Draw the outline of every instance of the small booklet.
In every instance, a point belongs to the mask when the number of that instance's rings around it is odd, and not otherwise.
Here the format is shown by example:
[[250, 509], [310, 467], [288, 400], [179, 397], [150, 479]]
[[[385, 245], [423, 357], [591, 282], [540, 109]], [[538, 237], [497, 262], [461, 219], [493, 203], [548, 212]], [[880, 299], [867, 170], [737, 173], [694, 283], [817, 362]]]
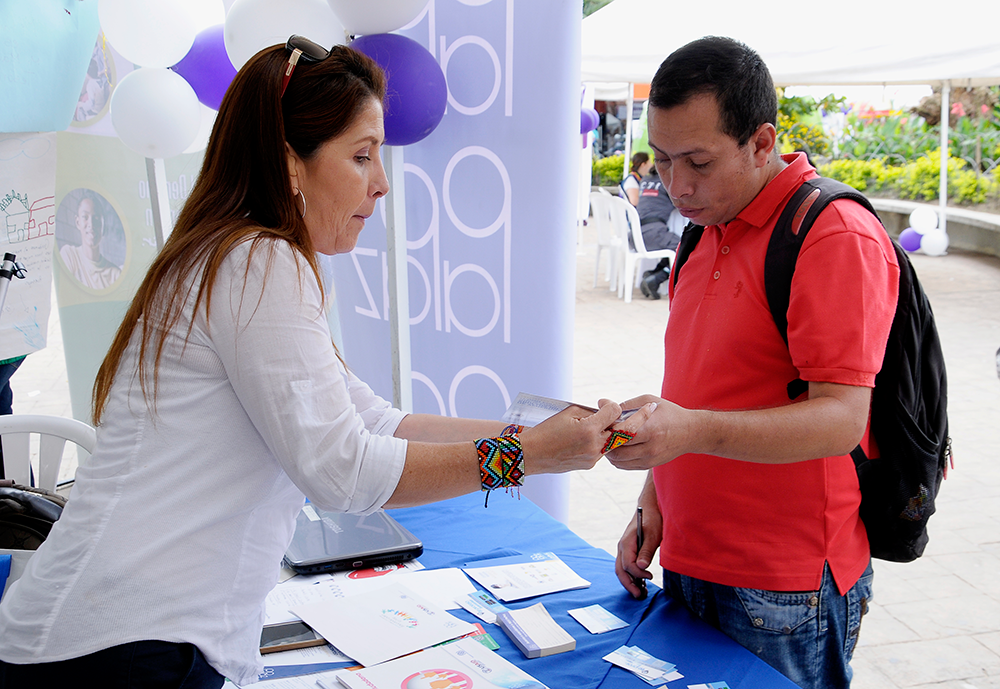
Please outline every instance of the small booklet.
[[474, 687], [478, 689], [548, 689], [545, 685], [502, 657], [471, 639], [463, 639], [453, 643], [429, 649], [372, 667], [354, 671], [342, 671], [336, 677], [345, 686], [351, 689], [398, 689], [402, 687]]
[[574, 650], [576, 646], [576, 640], [552, 618], [542, 604], [538, 603], [527, 608], [507, 611], [497, 615], [497, 622], [511, 640], [527, 658], [537, 658]]
[[578, 575], [552, 552], [545, 552], [486, 560], [481, 564], [466, 565], [462, 570], [500, 601], [507, 602], [520, 600], [535, 596], [562, 591], [587, 588], [591, 583]]

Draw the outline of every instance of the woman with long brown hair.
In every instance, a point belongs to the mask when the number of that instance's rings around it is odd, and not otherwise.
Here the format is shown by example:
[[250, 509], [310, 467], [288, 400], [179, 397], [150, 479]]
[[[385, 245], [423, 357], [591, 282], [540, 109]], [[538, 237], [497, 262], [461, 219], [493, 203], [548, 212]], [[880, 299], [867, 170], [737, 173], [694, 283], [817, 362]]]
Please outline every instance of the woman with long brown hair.
[[[98, 433], [97, 450], [80, 468], [65, 512], [0, 606], [0, 686], [65, 686], [89, 676], [109, 686], [220, 687], [225, 676], [237, 682], [254, 682], [261, 667], [258, 649], [265, 596], [274, 584], [305, 495], [320, 508], [357, 513], [434, 501], [482, 489], [518, 485], [524, 475], [590, 468], [598, 460], [620, 408], [609, 402], [593, 415], [574, 407], [533, 428], [503, 436], [501, 423], [400, 413], [347, 370], [331, 342], [316, 255], [349, 252], [388, 185], [380, 159], [385, 78], [373, 60], [342, 45], [328, 51], [299, 37], [261, 51], [237, 74], [221, 105], [199, 177], [168, 240], [141, 284], [95, 380], [93, 404]], [[624, 423], [634, 431], [649, 414], [645, 410]]]

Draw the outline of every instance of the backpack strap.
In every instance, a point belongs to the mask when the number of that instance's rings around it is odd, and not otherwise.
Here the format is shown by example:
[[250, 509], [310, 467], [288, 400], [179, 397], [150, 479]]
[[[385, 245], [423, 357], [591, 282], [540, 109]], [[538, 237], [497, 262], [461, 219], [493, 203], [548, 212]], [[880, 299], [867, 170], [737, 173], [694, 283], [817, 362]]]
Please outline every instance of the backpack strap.
[[699, 242], [704, 230], [704, 226], [697, 225], [689, 222], [683, 231], [681, 239], [676, 250], [671, 270], [670, 280], [675, 288], [676, 282], [681, 268]]
[[[817, 216], [832, 201], [843, 198], [849, 198], [862, 205], [878, 219], [878, 215], [866, 197], [853, 188], [833, 179], [819, 177], [804, 182], [794, 194], [781, 213], [771, 236], [765, 257], [764, 282], [768, 304], [774, 321], [787, 347], [788, 341], [787, 330], [788, 326], [787, 315], [790, 299], [791, 285], [799, 252], [806, 236]], [[787, 385], [788, 399], [795, 399], [808, 390], [808, 384], [796, 378]]]

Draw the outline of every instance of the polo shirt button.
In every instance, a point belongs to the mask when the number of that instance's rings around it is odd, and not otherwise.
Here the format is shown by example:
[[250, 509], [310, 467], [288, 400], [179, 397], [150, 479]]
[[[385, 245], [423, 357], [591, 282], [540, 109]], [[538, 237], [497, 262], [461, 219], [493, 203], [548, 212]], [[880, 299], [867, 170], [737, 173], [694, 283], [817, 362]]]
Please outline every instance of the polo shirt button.
[[809, 599], [808, 603], [809, 607], [814, 607], [818, 606], [819, 602], [819, 600], [817, 596], [813, 596]]
[[720, 271], [715, 271], [713, 278], [716, 280], [720, 279], [721, 275]]
[[725, 255], [729, 253], [730, 251], [730, 247], [728, 246], [723, 246], [721, 249], [721, 253]]
[[759, 627], [763, 626], [764, 622], [765, 621], [761, 618], [757, 617], [758, 618], [754, 618], [752, 622], [755, 627]]

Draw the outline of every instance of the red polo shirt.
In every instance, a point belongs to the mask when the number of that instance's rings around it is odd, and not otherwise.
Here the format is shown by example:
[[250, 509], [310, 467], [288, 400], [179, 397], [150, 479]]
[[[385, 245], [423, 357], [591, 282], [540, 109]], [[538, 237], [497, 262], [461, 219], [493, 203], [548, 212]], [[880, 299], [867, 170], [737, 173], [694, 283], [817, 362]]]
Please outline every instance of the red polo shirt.
[[[881, 363], [897, 299], [899, 270], [894, 251], [882, 227], [866, 210], [851, 200], [837, 200], [819, 215], [802, 246], [793, 278], [788, 316], [788, 347], [780, 336], [768, 309], [763, 280], [763, 264], [769, 238], [782, 209], [802, 181], [817, 176], [802, 153], [783, 157], [790, 164], [727, 226], [709, 226], [681, 271], [676, 293], [671, 283], [670, 313], [665, 335], [665, 368], [662, 396], [686, 408], [724, 410], [768, 408], [789, 404], [785, 385], [793, 379], [872, 387]], [[816, 590], [820, 585], [824, 564], [828, 561], [840, 592], [846, 592], [860, 577], [870, 559], [866, 533], [859, 516], [860, 492], [852, 459], [847, 455], [780, 465], [759, 464], [690, 453], [654, 469], [654, 479], [664, 524], [660, 564], [670, 570], [723, 585], [782, 591]]]

